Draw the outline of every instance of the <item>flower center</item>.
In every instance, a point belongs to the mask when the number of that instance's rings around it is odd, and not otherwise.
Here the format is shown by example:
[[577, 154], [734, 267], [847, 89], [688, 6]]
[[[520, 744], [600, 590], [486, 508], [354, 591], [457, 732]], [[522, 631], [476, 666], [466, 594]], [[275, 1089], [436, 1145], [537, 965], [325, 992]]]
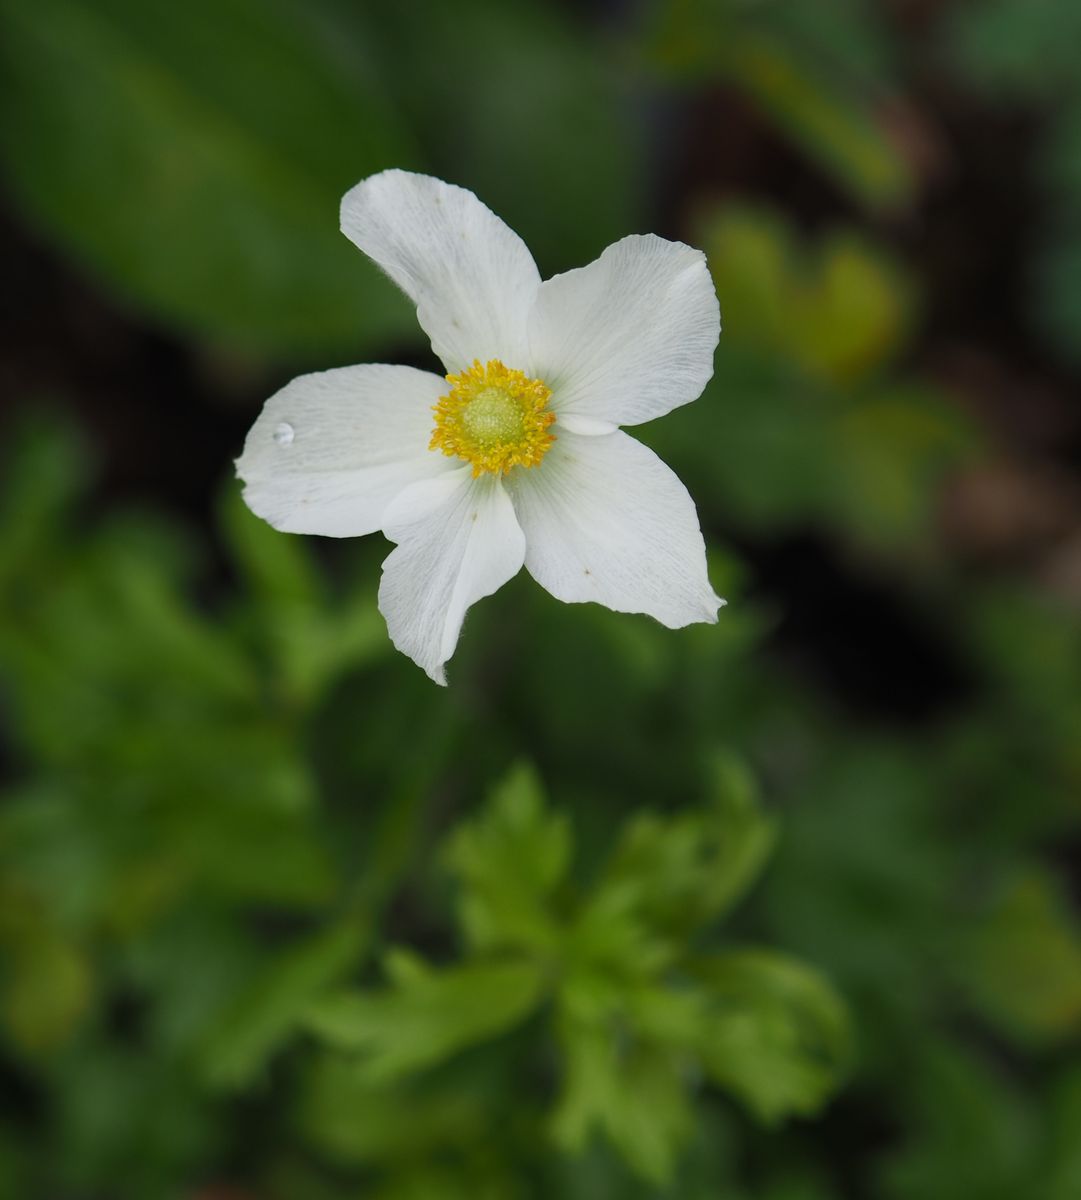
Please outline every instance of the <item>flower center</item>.
[[556, 416], [545, 407], [552, 391], [540, 380], [527, 377], [523, 372], [505, 367], [499, 360], [491, 360], [484, 366], [475, 359], [473, 366], [459, 374], [445, 376], [453, 388], [432, 407], [436, 422], [428, 448], [471, 462], [474, 478], [486, 472], [503, 475], [516, 466], [534, 467], [539, 464], [556, 438], [548, 431]]

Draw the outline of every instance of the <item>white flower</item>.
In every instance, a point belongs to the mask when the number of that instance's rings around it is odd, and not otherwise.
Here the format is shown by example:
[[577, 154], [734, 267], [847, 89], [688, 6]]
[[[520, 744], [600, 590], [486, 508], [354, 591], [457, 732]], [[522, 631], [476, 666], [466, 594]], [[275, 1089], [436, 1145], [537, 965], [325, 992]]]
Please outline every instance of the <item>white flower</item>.
[[710, 377], [720, 326], [717, 300], [702, 252], [652, 236], [629, 236], [612, 245], [592, 264], [543, 281], [524, 242], [470, 192], [430, 177], [392, 170], [364, 179], [343, 197], [340, 227], [417, 305], [418, 319], [449, 373], [446, 378], [402, 365], [358, 365], [298, 377], [269, 399], [249, 434], [237, 467], [249, 508], [279, 530], [346, 538], [381, 531], [397, 545], [384, 563], [378, 602], [394, 644], [441, 684], [468, 607], [508, 582], [522, 566], [555, 597], [566, 602], [595, 601], [617, 611], [647, 613], [671, 628], [715, 620], [721, 603], [708, 583], [703, 542], [693, 501], [680, 481], [653, 452], [617, 428], [650, 420], [697, 398]]

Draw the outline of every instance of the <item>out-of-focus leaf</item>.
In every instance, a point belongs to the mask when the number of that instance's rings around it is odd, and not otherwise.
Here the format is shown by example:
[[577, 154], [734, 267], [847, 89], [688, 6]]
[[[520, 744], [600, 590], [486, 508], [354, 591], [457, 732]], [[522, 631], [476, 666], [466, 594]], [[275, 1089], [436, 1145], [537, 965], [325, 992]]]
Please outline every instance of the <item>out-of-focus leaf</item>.
[[[641, 229], [642, 123], [628, 118], [628, 61], [589, 29], [585, 16], [539, 0], [476, 0], [451, 6], [439, 0], [415, 0], [406, 7], [393, 0], [377, 0], [362, 7], [341, 5], [350, 21], [358, 21], [358, 40], [370, 29], [384, 44], [392, 68], [386, 82], [421, 138], [432, 171], [472, 190], [526, 240], [545, 276], [586, 263], [617, 238]], [[438, 62], [463, 64], [469, 75], [467, 87], [460, 72], [436, 69]]]
[[735, 1093], [762, 1119], [771, 1123], [791, 1114], [805, 1115], [817, 1111], [838, 1086], [851, 1058], [850, 1031], [846, 1007], [824, 977], [804, 964], [769, 950], [730, 950], [693, 961], [690, 969], [709, 994], [711, 1006], [700, 1049], [703, 1065], [713, 1080]]
[[1013, 1200], [1030, 1192], [1037, 1175], [1036, 1154], [1040, 1116], [1005, 1078], [968, 1051], [958, 1047], [923, 1042], [907, 1049], [918, 1057], [900, 1083], [909, 1120], [906, 1143], [882, 1164], [879, 1192], [886, 1200], [925, 1200], [930, 1195], [979, 1197], [983, 1200]]
[[407, 1168], [397, 1173], [371, 1194], [371, 1200], [469, 1200], [526, 1200], [521, 1181], [511, 1179], [501, 1172], [494, 1172], [477, 1163], [463, 1169], [434, 1165]]
[[323, 1151], [343, 1162], [389, 1162], [414, 1163], [431, 1151], [468, 1144], [485, 1134], [491, 1114], [485, 1109], [485, 1091], [459, 1075], [450, 1081], [410, 1080], [372, 1083], [364, 1063], [337, 1053], [320, 1057], [309, 1077], [302, 1100], [301, 1124], [309, 1140]]
[[983, 0], [981, 4], [963, 5], [950, 12], [949, 39], [962, 66], [975, 81], [1002, 94], [1045, 97], [1060, 100], [1063, 90], [1077, 83], [1075, 49], [1081, 40], [1081, 11], [1072, 0]]
[[775, 830], [772, 821], [761, 812], [751, 777], [742, 765], [727, 756], [717, 755], [712, 765], [713, 804], [667, 819], [647, 813], [629, 820], [591, 903], [603, 907], [626, 907], [633, 910], [639, 920], [682, 949], [688, 937], [703, 925], [720, 917], [753, 882], [772, 849]]
[[[964, 625], [973, 655], [979, 657], [993, 686], [989, 696], [1001, 721], [1010, 726], [1019, 746], [1045, 756], [1072, 781], [1081, 780], [1081, 693], [1076, 685], [1076, 663], [1081, 652], [1081, 632], [1074, 612], [1064, 602], [1029, 588], [1001, 585], [984, 589], [972, 597]], [[1062, 807], [1069, 813], [1077, 812], [1065, 792]]]
[[862, 377], [889, 360], [907, 333], [912, 306], [909, 285], [894, 265], [868, 242], [844, 231], [827, 238], [819, 248], [817, 279], [807, 282], [803, 301], [792, 325], [792, 333], [801, 348], [801, 360], [811, 369], [842, 382]]
[[1055, 118], [1046, 131], [1039, 164], [1040, 180], [1049, 193], [1056, 194], [1067, 202], [1059, 205], [1059, 216], [1064, 219], [1066, 229], [1071, 228], [1077, 233], [1077, 223], [1069, 219], [1076, 216], [1076, 207], [1071, 201], [1081, 195], [1081, 86], [1075, 93], [1055, 96]]
[[872, 544], [915, 543], [931, 529], [940, 505], [941, 483], [952, 470], [972, 457], [975, 447], [973, 431], [957, 409], [936, 389], [916, 383], [898, 382], [855, 397], [838, 411], [829, 431], [834, 449], [835, 481], [825, 496], [834, 509], [833, 518], [839, 525], [847, 524], [863, 539]]
[[486, 810], [475, 820], [462, 825], [447, 844], [447, 863], [464, 884], [460, 904], [460, 920], [469, 939], [477, 949], [521, 946], [541, 951], [550, 948], [556, 935], [548, 902], [566, 875], [573, 844], [566, 816], [548, 811], [539, 780], [529, 767], [519, 765], [494, 792]]
[[276, 353], [368, 346], [412, 328], [410, 308], [337, 231], [338, 200], [347, 187], [374, 170], [416, 162], [412, 141], [368, 68], [355, 60], [347, 70], [303, 8], [288, 1], [230, 0], [161, 7], [120, 0], [84, 5], [71, 0], [46, 0], [33, 6], [7, 0], [0, 6], [0, 152], [13, 193], [30, 219], [122, 293], [168, 320], [212, 338], [237, 340]]
[[1047, 1186], [1047, 1200], [1070, 1200], [1081, 1193], [1081, 1139], [1077, 1136], [1081, 1127], [1081, 1068], [1075, 1062], [1058, 1081], [1052, 1097], [1049, 1126], [1049, 1168]]
[[790, 229], [777, 214], [755, 209], [728, 208], [704, 233], [711, 269], [726, 313], [725, 337], [762, 351], [783, 353], [809, 374], [841, 384], [862, 379], [889, 361], [907, 332], [913, 305], [910, 285], [896, 266], [864, 238], [839, 230], [812, 247], [797, 244]]
[[1063, 709], [1074, 692], [1076, 677], [1074, 664], [1081, 649], [1081, 631], [1073, 613], [1062, 602], [1030, 589], [1007, 584], [977, 592], [966, 615], [965, 626], [971, 637], [973, 650], [986, 665], [990, 677], [1017, 702], [1034, 711], [1044, 720], [1052, 720], [1056, 709]]
[[184, 816], [178, 807], [166, 815], [161, 824], [176, 857], [187, 866], [195, 879], [214, 894], [228, 899], [305, 909], [316, 907], [332, 899], [335, 883], [330, 849], [317, 824], [316, 812], [284, 809], [253, 799], [248, 803], [191, 804]]
[[0, 1196], [7, 1200], [14, 1200], [18, 1197], [30, 1194], [30, 1178], [33, 1167], [34, 1148], [14, 1128], [0, 1129]]
[[0, 429], [6, 442], [0, 474], [0, 587], [7, 592], [14, 587], [25, 586], [28, 565], [49, 548], [73, 502], [88, 482], [91, 471], [86, 449], [76, 431], [62, 421], [60, 416], [28, 412], [6, 416]]
[[0, 946], [7, 940], [1, 1014], [9, 1037], [23, 1053], [30, 1055], [48, 1053], [68, 1039], [87, 1010], [94, 994], [94, 973], [85, 951], [59, 931], [48, 928], [39, 921], [13, 929], [5, 929], [11, 922], [13, 914], [9, 910], [0, 921]]
[[[1047, 218], [1039, 222], [1041, 236], [1035, 247], [1032, 264], [1033, 282], [1035, 286], [1034, 316], [1052, 343], [1066, 358], [1075, 363], [1081, 358], [1076, 333], [1081, 324], [1081, 89], [1071, 68], [1072, 92], [1065, 87], [1056, 91], [1048, 98], [1053, 116], [1046, 129], [1038, 173], [1038, 184], [1050, 200]], [[1040, 59], [1040, 81], [1047, 81]], [[1057, 42], [1056, 48], [1059, 53], [1065, 43]]]
[[701, 508], [768, 532], [820, 524], [863, 546], [915, 552], [932, 539], [943, 481], [978, 448], [969, 424], [941, 392], [919, 381], [893, 377], [887, 372], [909, 327], [912, 307], [911, 287], [895, 263], [859, 237], [841, 231], [812, 246], [801, 245], [777, 214], [736, 208], [706, 226], [705, 240], [726, 319], [725, 350], [701, 400], [645, 433], [646, 440], [667, 460], [676, 460]]
[[775, 38], [801, 57], [821, 65], [822, 69], [849, 84], [869, 88], [895, 85], [898, 77], [897, 46], [889, 20], [884, 20], [872, 0], [821, 0], [813, 8], [801, 5], [742, 5], [743, 19], [770, 31]]
[[207, 707], [250, 703], [256, 685], [252, 672], [235, 645], [211, 623], [200, 621], [184, 605], [167, 570], [127, 542], [126, 531], [106, 528], [62, 563], [44, 566], [33, 604], [14, 597], [20, 624], [0, 623], [0, 663], [20, 685], [19, 733], [46, 761], [72, 763], [92, 751], [96, 766], [103, 765], [103, 742], [115, 737], [111, 750], [134, 765], [146, 746], [140, 732], [171, 747], [178, 764], [192, 763], [192, 746], [186, 736], [195, 713], [205, 714]]
[[[823, 22], [790, 20], [781, 6], [738, 5], [729, 0], [686, 0], [662, 7], [663, 19], [654, 36], [653, 52], [661, 66], [681, 76], [729, 79], [749, 94], [808, 155], [865, 204], [890, 207], [908, 201], [914, 188], [913, 173], [875, 109], [882, 99], [880, 79], [870, 77], [865, 69], [842, 71], [834, 51], [846, 39], [821, 37]], [[845, 65], [868, 59], [864, 48], [873, 36], [852, 38], [862, 11], [865, 30], [871, 23], [869, 12], [847, 6], [843, 20], [834, 23], [858, 48]], [[804, 34], [817, 25], [817, 45], [811, 45]], [[837, 10], [839, 4], [815, 6]]]
[[319, 999], [308, 1008], [304, 1021], [316, 1034], [340, 1047], [358, 1051], [365, 1056], [365, 1077], [374, 1082], [390, 1080], [441, 1062], [467, 1046], [496, 1036], [522, 1022], [539, 1003], [544, 979], [537, 967], [526, 962], [470, 964], [441, 970], [429, 970], [414, 962], [406, 972], [399, 969], [395, 985], [383, 991], [333, 994]]
[[254, 979], [266, 973], [265, 951], [242, 923], [225, 920], [217, 906], [203, 909], [189, 903], [177, 908], [151, 927], [129, 934], [122, 965], [123, 980], [147, 1002], [146, 1042], [158, 1055], [171, 1060], [196, 1061], [207, 1031], [220, 1021]]
[[761, 1200], [841, 1200], [841, 1193], [833, 1189], [830, 1185], [815, 1178], [792, 1173], [779, 1180], [771, 1182], [761, 1194]]
[[[635, 819], [594, 891], [576, 902], [567, 878], [571, 845], [566, 823], [547, 810], [535, 775], [520, 767], [498, 788], [484, 813], [461, 826], [451, 839], [448, 856], [471, 902], [460, 909], [473, 957], [456, 966], [435, 970], [411, 953], [399, 951], [387, 958], [388, 988], [323, 995], [308, 1008], [306, 1025], [336, 1047], [359, 1055], [354, 1086], [382, 1084], [444, 1063], [467, 1046], [491, 1040], [525, 1021], [549, 990], [556, 1004], [563, 1084], [552, 1126], [558, 1144], [572, 1153], [584, 1153], [593, 1132], [601, 1132], [640, 1177], [666, 1181], [692, 1128], [689, 1087], [704, 1067], [715, 1075], [746, 1098], [754, 1055], [768, 1059], [768, 1088], [751, 1096], [752, 1107], [769, 1117], [816, 1109], [834, 1084], [846, 1028], [843, 1008], [823, 981], [797, 964], [760, 952], [688, 962], [690, 935], [725, 912], [757, 873], [772, 843], [772, 824], [761, 813], [748, 775], [729, 755], [717, 755], [712, 762], [712, 803], [683, 815]], [[521, 959], [478, 957], [513, 948]], [[362, 1154], [367, 1140], [346, 1138]], [[688, 974], [702, 980], [688, 987]]]
[[266, 647], [277, 669], [276, 684], [286, 702], [310, 703], [318, 699], [335, 677], [389, 650], [390, 642], [373, 596], [331, 598], [319, 577], [303, 539], [284, 535], [253, 515], [242, 502], [238, 488], [230, 488], [222, 508], [222, 525], [250, 592], [250, 603], [241, 607], [241, 619]]
[[789, 357], [734, 347], [719, 359], [719, 369], [700, 400], [664, 422], [655, 423], [642, 437], [667, 461], [681, 463], [681, 473], [701, 510], [717, 519], [733, 520], [753, 530], [775, 531], [795, 524], [804, 527], [820, 513], [837, 467], [830, 421], [839, 399], [817, 381], [810, 381], [793, 369]]
[[770, 937], [822, 966], [853, 1000], [854, 1013], [861, 1019], [861, 1053], [893, 1060], [896, 1022], [909, 1028], [923, 1020], [921, 979], [952, 952], [956, 931], [946, 918], [951, 911], [950, 882], [954, 859], [949, 836], [938, 822], [948, 802], [945, 782], [924, 758], [891, 741], [864, 737], [856, 746], [844, 740], [818, 749], [822, 760], [804, 772], [802, 794], [783, 811], [783, 831], [771, 870], [771, 885], [759, 895]]
[[223, 1132], [221, 1114], [215, 1112], [177, 1064], [147, 1055], [139, 1047], [121, 1047], [100, 1037], [87, 1045], [78, 1044], [58, 1063], [50, 1085], [55, 1089], [55, 1103], [48, 1134], [64, 1146], [64, 1153], [39, 1156], [34, 1194], [55, 1195], [107, 1195], [151, 1197], [175, 1194], [177, 1178], [195, 1178], [201, 1163], [217, 1151]]
[[1075, 65], [1075, 48], [1081, 39], [1081, 9], [1071, 0], [987, 0], [982, 4], [961, 5], [947, 16], [946, 38], [963, 73], [995, 101], [1026, 101], [1042, 108], [1050, 115], [1042, 131], [1040, 172], [1043, 189], [1050, 199], [1049, 215], [1035, 223], [1030, 281], [1032, 315], [1048, 340], [1066, 359], [1078, 360], [1077, 330], [1081, 321], [1081, 225], [1077, 217], [1081, 196], [1081, 90]]
[[897, 207], [909, 201], [915, 186], [912, 170], [891, 138], [887, 123], [874, 112], [873, 103], [834, 92], [830, 80], [763, 39], [744, 37], [728, 47], [723, 71], [740, 84], [806, 153], [863, 202], [872, 206]]
[[253, 595], [272, 611], [296, 607], [307, 609], [318, 606], [325, 601], [325, 585], [317, 572], [305, 539], [283, 534], [253, 514], [242, 501], [240, 483], [230, 480], [221, 499], [221, 524], [236, 563]]
[[212, 1085], [237, 1087], [251, 1082], [300, 1024], [314, 998], [325, 991], [360, 964], [368, 934], [355, 920], [344, 920], [284, 952], [280, 952], [241, 991], [215, 1024], [209, 1028], [200, 1051], [201, 1071]]
[[691, 1114], [685, 1094], [684, 1076], [686, 1064], [683, 1056], [670, 1047], [622, 1038], [616, 1028], [567, 1016], [560, 1024], [560, 1042], [565, 1064], [563, 1091], [552, 1124], [553, 1134], [560, 1147], [575, 1154], [584, 1151], [594, 1130], [603, 1131], [632, 1166], [646, 1178], [662, 1184], [670, 1178], [678, 1154], [691, 1130]]
[[1007, 1029], [1042, 1039], [1063, 1039], [1081, 1029], [1081, 935], [1047, 877], [1034, 871], [1017, 880], [972, 934], [960, 967], [962, 977], [986, 1011]]
[[[1076, 332], [1081, 320], [1081, 224], [1071, 222], [1058, 226], [1056, 237], [1049, 239], [1040, 252], [1035, 265], [1036, 279], [1040, 288], [1037, 315], [1055, 346], [1071, 359], [1076, 360], [1078, 356]], [[1071, 206], [1076, 205], [1081, 195], [1081, 188], [1067, 201]]]

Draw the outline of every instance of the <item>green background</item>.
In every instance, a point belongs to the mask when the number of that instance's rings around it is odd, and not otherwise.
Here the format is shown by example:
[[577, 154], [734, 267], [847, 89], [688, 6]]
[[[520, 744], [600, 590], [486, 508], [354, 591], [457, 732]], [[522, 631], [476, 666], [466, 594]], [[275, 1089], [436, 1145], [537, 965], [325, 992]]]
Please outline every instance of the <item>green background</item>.
[[[1072, 1200], [1081, 1195], [1081, 521], [1078, 327], [1081, 320], [1081, 11], [1073, 0], [547, 3], [518, 0], [189, 0], [0, 0], [0, 244], [4, 269], [0, 433], [0, 1196], [29, 1200], [636, 1200]], [[243, 508], [231, 464], [263, 400], [297, 372], [368, 360], [435, 366], [409, 305], [336, 230], [340, 194], [389, 165], [424, 170], [471, 188], [528, 241], [544, 276], [587, 262], [625, 233], [653, 231], [705, 249], [725, 318], [714, 378], [699, 401], [640, 431], [697, 498], [715, 587], [730, 601], [717, 624], [670, 632], [644, 618], [557, 603], [524, 575], [473, 610], [443, 691], [392, 649], [374, 604], [384, 539], [334, 542], [276, 534]]]

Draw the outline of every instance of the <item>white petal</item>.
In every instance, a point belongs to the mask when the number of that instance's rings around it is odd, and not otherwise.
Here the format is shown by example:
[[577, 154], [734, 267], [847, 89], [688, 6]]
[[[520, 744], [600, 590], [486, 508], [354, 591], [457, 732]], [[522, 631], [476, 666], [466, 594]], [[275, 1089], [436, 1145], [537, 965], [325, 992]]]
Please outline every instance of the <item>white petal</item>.
[[521, 368], [527, 357], [527, 322], [541, 279], [526, 244], [470, 191], [427, 176], [391, 169], [361, 181], [344, 196], [341, 207], [341, 230], [382, 268], [417, 305], [419, 322], [430, 338], [433, 349], [451, 372], [498, 357], [506, 366]]
[[555, 411], [619, 425], [632, 425], [648, 421], [697, 398], [713, 373], [713, 356], [720, 332], [719, 306], [703, 253], [690, 247], [649, 235], [628, 237], [608, 247], [597, 260], [585, 267], [553, 277], [541, 285], [530, 321], [531, 368], [554, 392], [551, 404]]
[[434, 421], [431, 409], [447, 386], [434, 374], [403, 366], [361, 364], [297, 377], [270, 398], [250, 431], [235, 469], [245, 485], [244, 498], [251, 510], [279, 530], [347, 538], [379, 530], [386, 504], [407, 485], [450, 470], [452, 461], [428, 448]]
[[707, 579], [704, 545], [694, 504], [679, 478], [649, 449], [620, 430], [607, 435], [583, 436], [563, 431], [539, 467], [510, 473], [508, 484], [527, 543], [526, 568], [554, 596], [568, 603], [594, 601], [616, 611], [647, 613], [672, 629], [696, 622], [714, 622], [720, 602]]
[[597, 436], [614, 432], [619, 427], [611, 421], [603, 421], [570, 413], [560, 412], [559, 417], [560, 429], [587, 436]]
[[473, 480], [468, 465], [437, 478], [408, 487], [388, 508], [383, 529], [387, 537], [399, 544], [384, 562], [378, 601], [394, 645], [421, 666], [436, 683], [445, 684], [444, 665], [453, 654], [467, 609], [478, 600], [495, 592], [522, 568], [526, 542], [502, 482], [489, 474]]

